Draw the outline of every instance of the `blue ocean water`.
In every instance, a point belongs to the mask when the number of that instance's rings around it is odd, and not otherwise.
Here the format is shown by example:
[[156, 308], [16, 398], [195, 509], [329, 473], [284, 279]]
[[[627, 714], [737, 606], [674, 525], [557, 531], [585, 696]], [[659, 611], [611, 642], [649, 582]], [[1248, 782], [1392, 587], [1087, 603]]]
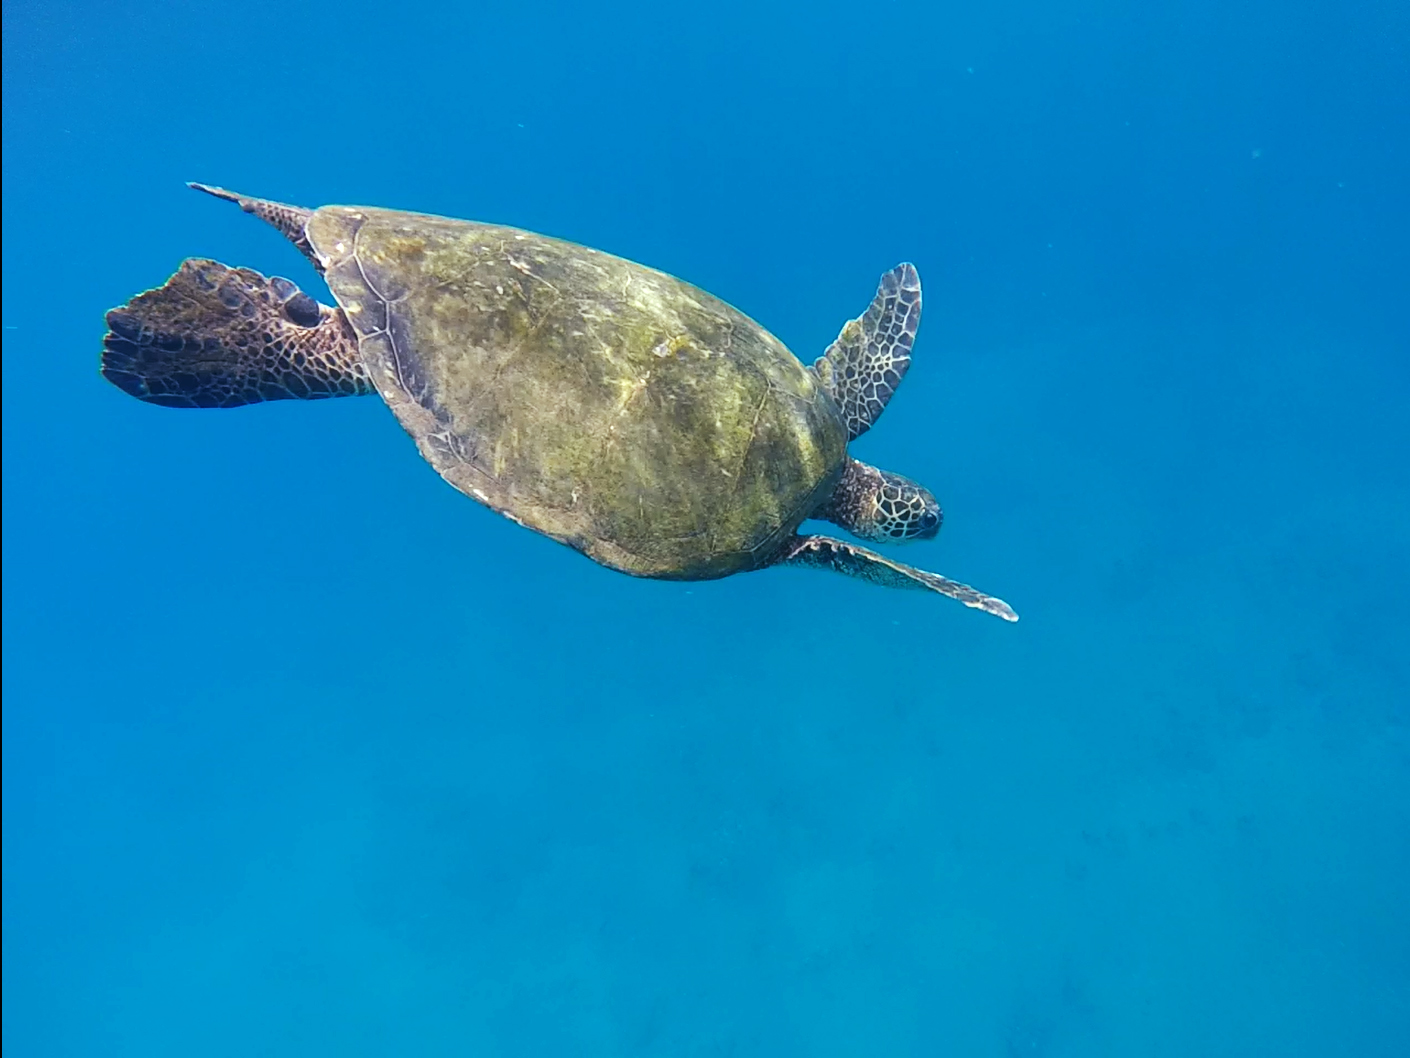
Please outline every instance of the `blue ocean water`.
[[[1216, 3], [777, 4], [197, 4], [12, 0], [3, 11], [3, 989], [7, 1057], [129, 1055], [1387, 1056], [1408, 1053], [1410, 973], [1410, 7], [1394, 0]], [[321, 282], [276, 232], [184, 187], [190, 179], [298, 204], [374, 204], [505, 223], [586, 243], [677, 274], [738, 305], [811, 361], [898, 260], [917, 263], [927, 296], [912, 372], [858, 456], [926, 482], [947, 507], [942, 536], [900, 556], [1007, 598], [1023, 617], [1012, 626], [944, 600], [791, 569], [686, 585], [616, 575], [467, 501], [440, 481], [378, 400], [283, 402], [220, 412], [178, 412], [134, 402], [96, 374], [103, 313], [198, 255], [289, 276], [326, 300]]]

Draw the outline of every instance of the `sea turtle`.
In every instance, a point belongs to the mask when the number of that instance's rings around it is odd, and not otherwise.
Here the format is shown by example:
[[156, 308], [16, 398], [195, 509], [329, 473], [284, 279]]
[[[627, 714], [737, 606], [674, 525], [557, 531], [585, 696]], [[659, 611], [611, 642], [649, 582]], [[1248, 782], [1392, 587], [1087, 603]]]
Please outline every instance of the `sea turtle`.
[[365, 207], [300, 208], [192, 184], [267, 221], [294, 243], [325, 278], [338, 307], [323, 306], [288, 280], [203, 259], [188, 259], [167, 283], [108, 313], [101, 370], [106, 379], [138, 399], [171, 407], [231, 407], [265, 400], [379, 394], [417, 443], [424, 458], [454, 487], [507, 517], [629, 575], [682, 580], [710, 579], [776, 565], [818, 566], [889, 586], [932, 590], [1011, 621], [1016, 613], [999, 599], [840, 540], [796, 532], [804, 518], [826, 519], [864, 540], [888, 544], [935, 537], [942, 511], [925, 487], [849, 457], [847, 444], [873, 426], [907, 370], [922, 306], [916, 268], [906, 263], [883, 275], [874, 301], [809, 368], [772, 334], [722, 301], [671, 276], [589, 248], [507, 227]]

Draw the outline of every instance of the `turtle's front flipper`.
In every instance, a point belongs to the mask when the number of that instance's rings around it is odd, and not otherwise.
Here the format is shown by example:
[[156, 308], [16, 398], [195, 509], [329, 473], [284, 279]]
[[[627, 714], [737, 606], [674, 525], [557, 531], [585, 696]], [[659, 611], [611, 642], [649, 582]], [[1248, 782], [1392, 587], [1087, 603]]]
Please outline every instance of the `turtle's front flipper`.
[[319, 305], [289, 280], [192, 258], [162, 287], [139, 295], [108, 314], [101, 371], [107, 380], [138, 399], [170, 407], [227, 407], [285, 398], [312, 399], [373, 393], [350, 327], [339, 309]]
[[915, 266], [905, 262], [883, 275], [871, 305], [862, 316], [845, 324], [838, 337], [811, 367], [837, 404], [851, 441], [867, 431], [878, 419], [908, 369], [921, 314], [921, 286]]
[[313, 211], [308, 209], [276, 202], [243, 196], [220, 188], [193, 182], [189, 182], [188, 187], [239, 205], [245, 212], [250, 213], [274, 227], [295, 245], [321, 274], [322, 266], [305, 235], [305, 226]]
[[979, 609], [1009, 621], [1018, 621], [1018, 615], [1002, 600], [986, 595], [968, 586], [929, 572], [894, 562], [864, 548], [824, 536], [797, 536], [776, 563], [832, 570], [888, 587], [930, 590], [957, 600], [970, 607]]

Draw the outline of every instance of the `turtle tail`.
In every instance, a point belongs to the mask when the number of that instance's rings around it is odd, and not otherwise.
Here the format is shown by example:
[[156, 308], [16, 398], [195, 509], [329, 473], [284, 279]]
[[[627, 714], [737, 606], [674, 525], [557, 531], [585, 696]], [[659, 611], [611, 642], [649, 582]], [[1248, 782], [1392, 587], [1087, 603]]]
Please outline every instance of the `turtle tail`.
[[125, 305], [108, 312], [100, 372], [109, 382], [138, 399], [169, 407], [230, 407], [277, 399], [313, 399], [374, 393], [357, 350], [356, 339], [340, 310], [319, 304], [289, 280], [201, 259], [190, 259], [161, 287], [136, 296]]

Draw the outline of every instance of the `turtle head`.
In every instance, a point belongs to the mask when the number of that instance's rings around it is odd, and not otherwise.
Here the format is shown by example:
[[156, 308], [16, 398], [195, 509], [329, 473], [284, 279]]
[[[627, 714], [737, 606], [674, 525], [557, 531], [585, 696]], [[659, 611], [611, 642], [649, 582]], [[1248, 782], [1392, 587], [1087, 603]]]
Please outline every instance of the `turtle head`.
[[934, 538], [940, 530], [944, 513], [931, 491], [906, 477], [879, 469], [849, 458], [831, 499], [817, 515], [838, 525], [853, 535], [868, 541], [882, 543], [897, 543]]

